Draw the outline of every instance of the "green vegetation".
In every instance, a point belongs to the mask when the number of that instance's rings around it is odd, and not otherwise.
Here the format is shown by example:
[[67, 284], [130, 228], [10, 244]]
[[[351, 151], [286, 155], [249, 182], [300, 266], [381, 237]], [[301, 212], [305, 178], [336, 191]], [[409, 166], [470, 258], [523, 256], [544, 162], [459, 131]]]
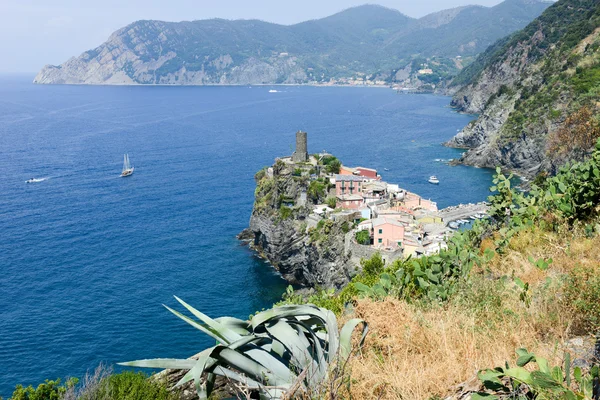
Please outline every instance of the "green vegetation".
[[196, 319], [184, 315], [166, 306], [168, 310], [189, 324], [217, 341], [217, 345], [203, 351], [197, 360], [160, 359], [135, 361], [121, 364], [127, 366], [168, 369], [180, 369], [190, 371], [179, 381], [178, 386], [194, 380], [199, 398], [207, 399], [213, 391], [216, 376], [222, 376], [237, 383], [244, 390], [256, 391], [266, 398], [280, 398], [285, 395], [295, 394], [315, 397], [325, 393], [330, 372], [335, 368], [343, 368], [353, 348], [351, 341], [352, 334], [359, 325], [363, 326], [358, 348], [362, 346], [367, 330], [367, 324], [359, 319], [352, 319], [339, 331], [336, 317], [331, 311], [313, 306], [282, 306], [256, 314], [248, 322], [229, 317], [212, 319], [181, 300], [176, 298]]
[[[504, 61], [508, 55], [511, 48], [516, 49], [519, 44], [526, 46], [535, 43], [531, 51], [526, 54], [527, 58], [533, 61], [540, 59], [553, 45], [560, 44], [559, 52], [567, 51], [571, 49], [584, 38], [590, 34], [599, 25], [598, 14], [598, 4], [593, 0], [564, 0], [555, 3], [549, 7], [537, 18], [523, 29], [506, 38], [500, 40], [491, 46], [457, 76], [451, 85], [463, 85], [476, 82], [486, 68]], [[533, 37], [539, 30], [541, 34], [542, 40]]]
[[356, 231], [355, 238], [357, 242], [358, 243], [364, 245], [369, 245], [371, 244], [370, 235], [368, 231], [366, 230], [362, 230], [357, 232]]
[[99, 399], [122, 400], [180, 400], [180, 392], [167, 389], [166, 384], [155, 379], [149, 379], [149, 376], [141, 372], [126, 371], [113, 375], [110, 370], [100, 366], [93, 374], [89, 374], [81, 380], [74, 378], [67, 380], [65, 384], [61, 384], [59, 379], [52, 381], [47, 380], [36, 388], [18, 385], [9, 400], [62, 400], [67, 399], [76, 400], [95, 400]]
[[325, 171], [330, 174], [339, 174], [342, 163], [335, 157], [333, 156], [325, 156], [320, 160], [320, 164], [324, 166], [325, 166]]
[[326, 198], [329, 187], [329, 181], [324, 178], [319, 178], [319, 179], [311, 181], [307, 190], [307, 196], [314, 204], [318, 204]]
[[573, 314], [577, 316], [573, 329], [574, 332], [584, 334], [588, 332], [593, 332], [600, 327], [600, 277], [596, 269], [589, 267], [579, 266], [569, 275], [565, 283], [565, 301], [569, 306]]
[[283, 220], [291, 219], [293, 215], [293, 210], [290, 208], [285, 206], [281, 206], [279, 209], [279, 217]]
[[141, 372], [125, 371], [118, 374], [114, 374], [107, 377], [98, 385], [96, 390], [85, 393], [79, 397], [83, 400], [103, 399], [120, 400], [144, 400], [148, 399], [159, 400], [178, 400], [180, 397], [178, 392], [170, 391], [165, 384], [149, 378], [148, 375]]
[[337, 199], [334, 197], [329, 197], [326, 199], [326, 203], [329, 208], [334, 209], [336, 208], [337, 204]]
[[[600, 25], [600, 6], [594, 0], [562, 0], [553, 4], [538, 18], [521, 31], [497, 43], [479, 56], [477, 60], [462, 71], [452, 82], [453, 86], [474, 85], [469, 90], [485, 90], [477, 85], [484, 70], [487, 79], [496, 76], [497, 72], [509, 67], [518, 75], [507, 80], [508, 84], [503, 85], [487, 100], [486, 107], [510, 109], [514, 106], [493, 145], [509, 151], [517, 143], [525, 141], [543, 143], [547, 140], [549, 144], [545, 156], [551, 163], [553, 171], [567, 160], [582, 161], [598, 138], [598, 134], [585, 141], [576, 141], [581, 137], [573, 127], [572, 119], [579, 120], [578, 116], [588, 110], [595, 115], [600, 101], [600, 35], [595, 31]], [[586, 123], [595, 120], [597, 126], [597, 118], [586, 118]], [[587, 147], [581, 148], [584, 143]]]
[[[558, 366], [551, 367], [548, 360], [530, 353], [525, 348], [521, 348], [516, 351], [518, 357], [515, 367], [510, 367], [508, 363], [503, 367], [481, 371], [478, 376], [487, 391], [473, 394], [472, 400], [497, 399], [501, 396], [514, 396], [518, 394], [520, 398], [559, 399], [571, 400], [580, 399], [592, 399], [594, 395], [594, 380], [600, 379], [599, 367], [595, 366], [588, 370], [583, 370], [579, 367], [572, 368], [569, 352], [565, 354], [564, 367]], [[532, 371], [523, 368], [529, 364], [535, 364], [537, 368]]]
[[8, 400], [59, 400], [63, 398], [66, 393], [78, 383], [78, 379], [69, 379], [66, 383], [61, 385], [61, 379], [55, 380], [48, 380], [34, 388], [32, 386], [24, 387], [21, 385], [17, 385], [12, 397]]

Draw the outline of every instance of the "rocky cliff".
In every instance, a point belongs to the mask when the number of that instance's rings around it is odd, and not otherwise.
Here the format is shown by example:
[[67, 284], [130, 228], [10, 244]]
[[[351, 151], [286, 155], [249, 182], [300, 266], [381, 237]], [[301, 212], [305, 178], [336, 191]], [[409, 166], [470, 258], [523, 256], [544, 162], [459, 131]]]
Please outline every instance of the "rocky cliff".
[[327, 82], [334, 78], [368, 75], [372, 79], [393, 81], [395, 72], [411, 63], [415, 55], [422, 58], [437, 56], [451, 63], [457, 55], [473, 57], [499, 38], [522, 27], [543, 11], [549, 4], [536, 0], [508, 0], [495, 7], [466, 7], [433, 14], [419, 20], [408, 17], [395, 10], [373, 5], [352, 8], [326, 18], [286, 26], [255, 20], [241, 20], [233, 21], [218, 19], [197, 21], [171, 22], [147, 20], [135, 22], [113, 33], [105, 43], [57, 66], [46, 65], [33, 81], [42, 84], [167, 84], [172, 85], [308, 83]]
[[308, 219], [314, 204], [324, 202], [327, 196], [328, 186], [327, 180], [309, 181], [310, 164], [304, 165], [296, 165], [279, 160], [270, 168], [263, 170], [256, 174], [257, 187], [255, 193], [255, 201], [248, 229], [241, 233], [239, 238], [248, 240], [251, 247], [262, 257], [271, 263], [289, 283], [310, 287], [340, 287], [349, 281], [355, 267], [345, 252], [344, 245], [345, 234], [349, 231], [351, 224], [342, 220], [334, 221], [330, 220], [312, 221]]
[[587, 0], [559, 0], [523, 30], [491, 47], [457, 77], [453, 85], [453, 106], [463, 112], [478, 114], [477, 118], [453, 138], [447, 145], [468, 149], [460, 161], [466, 164], [492, 168], [499, 166], [516, 171], [531, 178], [542, 171], [554, 171], [558, 165], [569, 158], [569, 154], [559, 154], [549, 145], [556, 137], [558, 131], [565, 129], [565, 122], [569, 116], [585, 107], [597, 108], [599, 77], [593, 71], [599, 70], [600, 24], [600, 8], [597, 1]]

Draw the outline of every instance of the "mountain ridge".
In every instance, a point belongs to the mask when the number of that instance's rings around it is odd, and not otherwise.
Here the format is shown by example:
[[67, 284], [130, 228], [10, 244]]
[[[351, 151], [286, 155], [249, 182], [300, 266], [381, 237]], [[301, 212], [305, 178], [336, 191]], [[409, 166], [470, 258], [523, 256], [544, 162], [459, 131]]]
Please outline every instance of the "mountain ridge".
[[[515, 3], [521, 12], [505, 12], [502, 8], [466, 7], [443, 14], [434, 13], [420, 19], [408, 17], [399, 11], [376, 5], [366, 5], [350, 8], [325, 18], [307, 21], [292, 25], [282, 25], [256, 20], [233, 20], [217, 19], [175, 22], [144, 20], [134, 22], [114, 32], [105, 43], [68, 60], [59, 66], [46, 65], [34, 79], [34, 83], [91, 84], [273, 84], [319, 83], [342, 77], [369, 75], [378, 80], [393, 82], [396, 71], [408, 67], [417, 55], [426, 59], [437, 56], [444, 57], [451, 71], [457, 72], [451, 59], [458, 55], [473, 57], [498, 38], [523, 26], [547, 7], [547, 3], [538, 1], [531, 3], [525, 0], [507, 0], [507, 4]], [[490, 20], [497, 21], [497, 28], [488, 34], [481, 34], [481, 23], [488, 24]], [[475, 12], [477, 20], [470, 20], [467, 12]], [[424, 21], [425, 27], [419, 25], [419, 21]]]
[[[455, 94], [451, 105], [461, 111], [480, 114], [477, 118], [451, 140], [448, 145], [469, 149], [460, 160], [465, 164], [492, 168], [499, 166], [531, 178], [541, 173], [554, 173], [565, 161], [577, 159], [594, 145], [583, 141], [578, 135], [583, 127], [568, 122], [598, 110], [600, 79], [596, 74], [600, 71], [600, 4], [593, 0], [559, 0], [524, 29], [494, 44], [473, 63], [459, 74], [451, 85]], [[566, 134], [571, 143], [556, 147], [557, 135]]]

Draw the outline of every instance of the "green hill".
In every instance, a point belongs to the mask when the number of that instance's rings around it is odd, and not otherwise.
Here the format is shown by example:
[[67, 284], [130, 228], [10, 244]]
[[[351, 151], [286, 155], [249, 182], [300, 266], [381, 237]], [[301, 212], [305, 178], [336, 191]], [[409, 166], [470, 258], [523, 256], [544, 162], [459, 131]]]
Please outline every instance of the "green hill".
[[47, 83], [130, 84], [134, 83], [187, 84], [307, 83], [328, 81], [333, 78], [365, 76], [392, 82], [397, 71], [411, 65], [415, 58], [429, 59], [435, 57], [449, 60], [449, 73], [455, 74], [463, 65], [453, 61], [456, 56], [473, 57], [499, 38], [521, 28], [543, 11], [550, 3], [535, 0], [508, 0], [492, 8], [471, 6], [435, 13], [417, 20], [406, 16], [398, 11], [375, 5], [366, 5], [349, 9], [326, 18], [286, 26], [255, 20], [229, 20], [217, 19], [185, 22], [137, 21], [117, 31], [103, 44], [59, 66], [45, 66], [33, 82]]
[[452, 85], [456, 91], [452, 104], [462, 111], [480, 113], [479, 117], [452, 140], [451, 145], [471, 149], [463, 158], [465, 163], [488, 167], [502, 166], [532, 176], [545, 171], [553, 172], [567, 160], [584, 158], [591, 149], [600, 131], [595, 116], [600, 93], [600, 3], [590, 0], [559, 0], [524, 29], [493, 45], [455, 78]]

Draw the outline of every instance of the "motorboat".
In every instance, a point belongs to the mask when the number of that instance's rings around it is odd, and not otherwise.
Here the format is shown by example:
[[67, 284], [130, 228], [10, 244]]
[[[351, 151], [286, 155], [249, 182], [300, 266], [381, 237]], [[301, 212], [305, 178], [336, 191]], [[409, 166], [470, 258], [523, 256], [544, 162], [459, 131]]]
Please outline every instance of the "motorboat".
[[429, 183], [434, 184], [438, 184], [440, 183], [439, 179], [435, 176], [430, 176], [429, 180], [428, 181]]

